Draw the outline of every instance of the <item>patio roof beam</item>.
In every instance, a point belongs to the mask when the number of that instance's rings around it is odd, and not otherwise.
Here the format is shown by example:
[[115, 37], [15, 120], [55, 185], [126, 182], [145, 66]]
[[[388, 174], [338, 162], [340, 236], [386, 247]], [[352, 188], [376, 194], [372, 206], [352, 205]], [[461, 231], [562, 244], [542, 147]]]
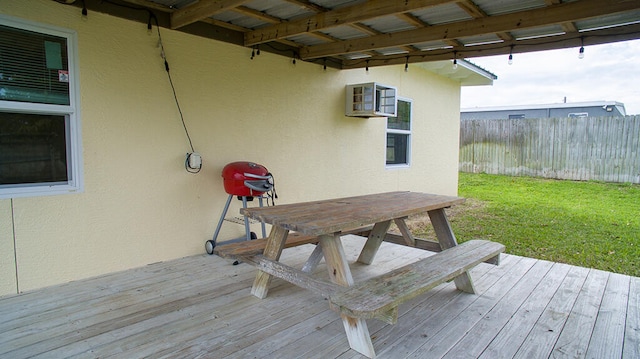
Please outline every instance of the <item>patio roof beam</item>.
[[414, 10], [443, 4], [451, 2], [451, 0], [418, 0], [409, 2], [405, 0], [371, 0], [371, 1], [329, 11], [298, 20], [284, 23], [248, 32], [245, 35], [245, 46], [250, 46], [307, 32], [316, 31], [323, 29], [340, 25], [345, 25], [361, 21], [393, 14], [408, 12]]
[[[458, 0], [457, 5], [471, 16], [476, 19], [484, 18], [489, 17], [487, 13], [480, 8], [474, 3], [470, 0]], [[500, 32], [495, 34], [497, 37], [504, 41], [512, 40], [514, 38], [507, 32]]]
[[306, 0], [283, 0], [289, 3], [297, 5], [308, 9], [309, 10], [319, 13], [328, 11], [328, 9], [316, 4]]
[[177, 29], [196, 22], [219, 13], [232, 9], [239, 6], [248, 1], [249, 0], [200, 0], [200, 1], [176, 11], [171, 14], [171, 29]]
[[552, 24], [559, 24], [588, 18], [599, 17], [624, 11], [640, 9], [640, 1], [608, 0], [582, 0], [579, 1], [554, 5], [548, 7], [454, 23], [439, 25], [358, 39], [346, 40], [340, 42], [303, 47], [300, 51], [300, 56], [303, 60], [351, 53], [439, 40], [453, 39], [484, 34], [498, 33]]
[[375, 56], [364, 59], [350, 60], [343, 60], [342, 69], [349, 69], [403, 64], [407, 62], [412, 63], [435, 61], [451, 60], [455, 51], [459, 58], [468, 58], [501, 55], [507, 55], [511, 52], [520, 53], [550, 50], [575, 47], [577, 52], [579, 47], [631, 40], [640, 38], [640, 24], [634, 24], [606, 29], [590, 31], [585, 38], [581, 33], [575, 32], [553, 37], [552, 41], [545, 42], [540, 39], [517, 40], [505, 41], [499, 44], [490, 44], [467, 47], [461, 45], [446, 49], [419, 51], [415, 51], [396, 56]]

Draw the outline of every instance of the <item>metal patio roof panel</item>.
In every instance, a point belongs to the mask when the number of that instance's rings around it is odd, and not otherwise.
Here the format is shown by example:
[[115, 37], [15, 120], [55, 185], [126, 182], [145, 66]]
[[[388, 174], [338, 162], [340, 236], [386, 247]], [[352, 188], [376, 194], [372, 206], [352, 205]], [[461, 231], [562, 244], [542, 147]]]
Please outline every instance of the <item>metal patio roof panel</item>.
[[306, 34], [298, 34], [300, 35], [295, 35], [287, 38], [287, 40], [291, 41], [308, 46], [313, 46], [313, 45], [325, 43], [329, 41], [328, 39], [324, 39], [324, 40], [319, 37]]
[[[151, 12], [157, 17], [159, 26], [248, 47], [266, 43], [279, 43], [262, 49], [289, 57], [294, 52], [301, 60], [321, 64], [331, 57], [330, 66], [342, 68], [366, 67], [359, 61], [349, 63], [350, 59], [369, 55], [368, 66], [380, 66], [405, 63], [406, 56], [396, 56], [407, 51], [410, 63], [469, 57], [508, 54], [517, 46], [519, 52], [547, 50], [561, 48], [592, 45], [640, 38], [640, 0], [358, 0], [120, 0], [116, 1], [85, 0], [75, 1], [74, 6], [87, 6], [90, 11], [99, 11], [147, 23]], [[145, 7], [149, 12], [138, 11]]]
[[391, 33], [406, 30], [414, 29], [415, 26], [403, 20], [395, 15], [389, 15], [391, 16], [379, 17], [374, 19], [363, 21], [361, 23], [368, 26], [373, 29], [379, 32], [384, 33]]
[[338, 39], [345, 40], [349, 39], [362, 38], [367, 37], [366, 33], [348, 25], [344, 25], [340, 26], [337, 26], [325, 29], [321, 31], [323, 33]]
[[409, 13], [429, 25], [436, 25], [464, 21], [474, 19], [460, 7], [454, 3], [449, 3], [441, 5], [427, 8], [413, 11]]
[[622, 24], [636, 24], [640, 23], [640, 10], [636, 10], [622, 13], [613, 14], [596, 18], [587, 19], [575, 22], [577, 28], [581, 31], [590, 31], [595, 29], [599, 29], [608, 28], [614, 26], [619, 26]]
[[243, 28], [252, 29], [256, 29], [264, 26], [268, 26], [270, 24], [262, 20], [251, 17], [246, 16], [239, 12], [231, 11], [227, 11], [211, 16], [211, 18], [217, 20], [238, 26]]
[[387, 56], [390, 55], [399, 55], [404, 54], [409, 52], [406, 48], [394, 47], [392, 48], [387, 48], [379, 49], [375, 50], [376, 53]]
[[280, 0], [255, 0], [244, 3], [243, 6], [284, 20], [290, 20], [296, 18], [311, 16], [315, 13], [301, 5], [297, 5], [291, 2]]
[[[518, 40], [531, 39], [533, 38], [553, 36], [565, 34], [565, 32], [561, 25], [551, 25], [547, 26], [525, 29], [519, 30], [515, 30], [510, 32], [512, 36]], [[516, 44], [517, 47], [517, 41]]]
[[422, 51], [431, 51], [439, 49], [446, 49], [454, 47], [444, 41], [438, 40], [435, 41], [432, 41], [413, 44], [411, 45], [414, 47]]
[[544, 0], [474, 0], [473, 2], [483, 11], [488, 15], [492, 16], [539, 8], [543, 8], [547, 6]]
[[313, 0], [312, 3], [316, 4], [328, 9], [334, 9], [344, 7], [365, 3], [368, 0]]

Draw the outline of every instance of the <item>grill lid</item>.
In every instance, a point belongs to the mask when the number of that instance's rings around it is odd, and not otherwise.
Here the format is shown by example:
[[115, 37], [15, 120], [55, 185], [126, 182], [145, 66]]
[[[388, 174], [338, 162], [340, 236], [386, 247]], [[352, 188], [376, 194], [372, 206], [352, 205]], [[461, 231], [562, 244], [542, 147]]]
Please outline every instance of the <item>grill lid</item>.
[[227, 164], [223, 169], [222, 174], [225, 191], [229, 194], [239, 196], [258, 196], [273, 189], [274, 185], [273, 177], [264, 166], [252, 162], [244, 161], [240, 161]]

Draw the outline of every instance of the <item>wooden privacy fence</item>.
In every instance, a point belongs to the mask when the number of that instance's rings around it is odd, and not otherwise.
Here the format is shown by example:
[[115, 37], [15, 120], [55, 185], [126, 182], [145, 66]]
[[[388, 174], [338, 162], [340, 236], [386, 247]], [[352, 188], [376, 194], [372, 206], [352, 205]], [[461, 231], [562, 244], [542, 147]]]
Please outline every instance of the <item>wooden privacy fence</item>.
[[518, 176], [531, 176], [560, 179], [640, 183], [640, 116], [629, 116], [618, 118], [559, 118], [496, 120], [461, 120], [459, 171], [463, 172], [499, 174]]

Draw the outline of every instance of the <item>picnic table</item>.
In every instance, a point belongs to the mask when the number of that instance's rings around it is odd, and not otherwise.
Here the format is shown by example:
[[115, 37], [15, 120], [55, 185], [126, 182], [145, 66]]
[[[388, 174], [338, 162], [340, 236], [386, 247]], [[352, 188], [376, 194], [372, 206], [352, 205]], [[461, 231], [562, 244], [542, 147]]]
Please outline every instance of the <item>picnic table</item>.
[[[498, 264], [499, 254], [505, 250], [503, 245], [489, 241], [474, 240], [458, 245], [444, 209], [465, 200], [459, 197], [413, 192], [390, 192], [377, 194], [258, 208], [242, 208], [241, 213], [249, 217], [273, 225], [268, 238], [219, 246], [217, 253], [223, 256], [230, 256], [251, 264], [259, 269], [250, 292], [258, 298], [266, 298], [272, 277], [276, 276], [301, 287], [312, 290], [328, 298], [331, 308], [340, 314], [351, 348], [371, 358], [376, 357], [365, 319], [375, 318], [393, 324], [398, 320], [398, 305], [442, 283], [453, 279], [458, 289], [470, 293], [475, 293], [468, 269], [482, 262]], [[341, 242], [341, 236], [350, 233], [366, 234], [368, 238], [357, 261], [364, 264], [372, 264], [383, 240], [387, 238], [391, 222], [395, 223], [402, 234], [401, 244], [417, 247], [417, 240], [413, 237], [405, 221], [409, 216], [428, 213], [436, 234], [441, 252], [374, 278], [358, 283], [354, 282]], [[279, 262], [283, 248], [313, 242], [318, 244], [302, 269], [293, 268]], [[324, 256], [331, 283], [310, 276], [313, 270]]]

